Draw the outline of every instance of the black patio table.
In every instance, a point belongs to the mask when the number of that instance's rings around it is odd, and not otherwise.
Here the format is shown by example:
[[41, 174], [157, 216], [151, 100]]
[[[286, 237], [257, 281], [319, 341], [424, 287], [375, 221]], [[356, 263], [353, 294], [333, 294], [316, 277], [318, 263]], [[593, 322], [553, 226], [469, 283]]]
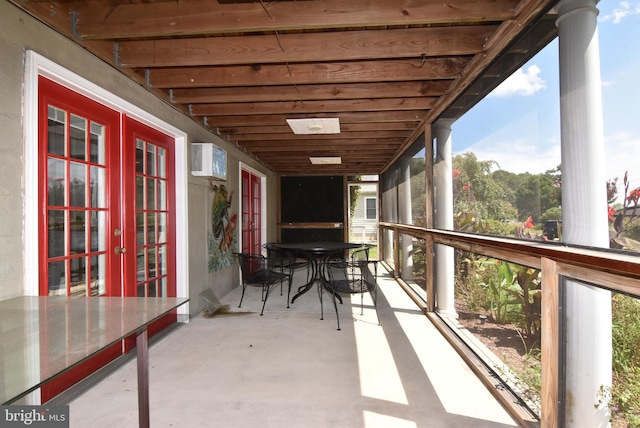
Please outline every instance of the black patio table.
[[[339, 242], [303, 242], [301, 243], [273, 243], [268, 245], [268, 247], [296, 253], [309, 260], [312, 266], [312, 276], [308, 283], [300, 287], [297, 294], [292, 298], [291, 303], [294, 303], [297, 298], [309, 291], [317, 281], [324, 287], [332, 292], [323, 270], [324, 266], [328, 260], [337, 255], [342, 255], [348, 250], [362, 247], [364, 245], [359, 243]], [[321, 319], [323, 319], [322, 298], [320, 298], [321, 302]], [[333, 296], [338, 298], [342, 304], [340, 296]]]

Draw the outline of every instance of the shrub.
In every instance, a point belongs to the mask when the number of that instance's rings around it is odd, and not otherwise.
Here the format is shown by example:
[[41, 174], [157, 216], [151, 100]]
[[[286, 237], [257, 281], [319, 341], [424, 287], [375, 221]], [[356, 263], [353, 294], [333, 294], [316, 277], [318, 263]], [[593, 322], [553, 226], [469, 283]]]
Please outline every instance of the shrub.
[[636, 218], [625, 225], [624, 230], [624, 236], [633, 240], [640, 241], [640, 218]]
[[616, 294], [613, 298], [612, 304], [613, 322], [612, 336], [613, 340], [613, 385], [611, 393], [612, 410], [624, 417], [629, 427], [640, 427], [640, 301], [634, 298]]
[[513, 236], [514, 230], [518, 227], [519, 223], [507, 222], [496, 220], [487, 220], [486, 224], [487, 228], [486, 233], [491, 235], [506, 236]]

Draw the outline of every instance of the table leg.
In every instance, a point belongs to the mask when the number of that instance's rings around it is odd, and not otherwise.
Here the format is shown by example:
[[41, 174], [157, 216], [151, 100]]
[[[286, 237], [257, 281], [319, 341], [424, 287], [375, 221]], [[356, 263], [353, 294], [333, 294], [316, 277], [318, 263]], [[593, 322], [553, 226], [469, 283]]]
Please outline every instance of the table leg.
[[150, 424], [149, 412], [149, 391], [148, 368], [148, 334], [146, 328], [144, 330], [138, 333], [136, 338], [137, 356], [138, 388], [138, 402], [139, 424], [139, 428], [149, 428]]
[[294, 303], [296, 299], [310, 290], [315, 282], [320, 279], [319, 275], [318, 266], [318, 262], [312, 257], [307, 257], [312, 266], [312, 270], [313, 274], [309, 282], [303, 286], [298, 288], [298, 293], [295, 294], [290, 303]]

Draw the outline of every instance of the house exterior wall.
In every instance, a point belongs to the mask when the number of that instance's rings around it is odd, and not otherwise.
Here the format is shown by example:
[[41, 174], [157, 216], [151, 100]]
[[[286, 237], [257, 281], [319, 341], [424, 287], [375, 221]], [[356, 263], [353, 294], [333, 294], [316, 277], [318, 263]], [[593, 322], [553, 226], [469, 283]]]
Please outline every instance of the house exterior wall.
[[362, 185], [361, 188], [350, 224], [350, 241], [359, 242], [366, 242], [375, 241], [377, 238], [378, 219], [366, 219], [366, 198], [375, 198], [377, 201], [377, 193], [375, 185]]
[[[0, 155], [4, 163], [0, 169], [0, 261], [0, 300], [25, 294], [25, 229], [35, 225], [25, 224], [25, 149], [24, 116], [25, 52], [32, 50], [63, 67], [187, 134], [187, 142], [184, 155], [188, 160], [190, 142], [213, 142], [228, 152], [228, 173], [225, 187], [234, 193], [232, 212], [239, 213], [240, 194], [239, 165], [240, 161], [265, 174], [267, 178], [267, 240], [274, 240], [276, 235], [276, 185], [275, 174], [175, 109], [130, 79], [62, 35], [55, 32], [8, 2], [0, 2], [0, 128], [2, 132], [0, 139]], [[210, 226], [212, 194], [207, 179], [192, 176], [187, 169], [187, 204], [188, 222], [187, 253], [178, 258], [178, 263], [186, 259], [188, 276], [188, 294], [191, 299], [189, 313], [195, 316], [202, 308], [197, 294], [210, 286], [219, 297], [238, 285], [239, 276], [237, 265], [212, 273], [208, 273], [207, 252], [207, 236]]]

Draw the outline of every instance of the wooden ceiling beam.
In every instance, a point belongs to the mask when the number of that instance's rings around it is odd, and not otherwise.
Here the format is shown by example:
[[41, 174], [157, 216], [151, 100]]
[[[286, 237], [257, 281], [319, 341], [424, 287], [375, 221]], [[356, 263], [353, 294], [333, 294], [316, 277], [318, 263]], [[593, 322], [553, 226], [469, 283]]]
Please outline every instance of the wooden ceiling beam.
[[155, 40], [123, 41], [116, 43], [116, 64], [126, 68], [137, 68], [203, 66], [309, 62], [351, 61], [372, 59], [413, 58], [459, 55], [472, 55], [483, 51], [484, 42], [497, 30], [497, 25], [437, 27], [384, 30], [342, 31], [310, 33], [273, 34], [269, 35], [165, 39]]
[[330, 150], [341, 151], [345, 151], [350, 150], [354, 152], [359, 151], [361, 147], [366, 148], [367, 152], [378, 149], [384, 151], [393, 151], [404, 142], [404, 139], [399, 139], [390, 138], [377, 141], [365, 139], [356, 141], [342, 142], [337, 141], [325, 142], [321, 141], [309, 142], [298, 142], [289, 140], [283, 141], [270, 141], [258, 142], [254, 141], [246, 142], [239, 142], [238, 145], [253, 150], [267, 150], [271, 152], [291, 152], [298, 151], [302, 152], [313, 151], [326, 151]]
[[272, 169], [281, 176], [321, 176], [360, 175], [377, 175], [380, 170], [379, 164], [373, 165], [356, 166], [348, 165], [311, 165], [307, 160], [307, 163], [298, 169], [282, 167], [281, 169], [274, 168]]
[[[415, 122], [382, 122], [378, 123], [374, 122], [372, 123], [352, 123], [340, 124], [341, 134], [346, 136], [357, 133], [366, 132], [368, 133], [382, 131], [402, 131], [411, 132], [415, 126]], [[229, 135], [246, 134], [260, 134], [266, 137], [275, 134], [284, 134], [293, 132], [288, 125], [273, 125], [271, 126], [248, 126], [226, 127], [220, 128], [219, 133]]]
[[[411, 111], [368, 112], [346, 112], [333, 114], [329, 113], [319, 113], [314, 115], [314, 117], [323, 118], [328, 118], [337, 117], [341, 124], [348, 123], [361, 123], [378, 122], [382, 123], [405, 122], [420, 122], [425, 117], [425, 112], [421, 110], [417, 110]], [[286, 119], [291, 119], [308, 118], [308, 115], [302, 114], [280, 114], [276, 115], [234, 116], [204, 116], [208, 125], [212, 129], [236, 126], [255, 126], [274, 125], [287, 126]]]
[[301, 152], [297, 153], [293, 152], [287, 155], [288, 159], [283, 159], [283, 154], [259, 150], [252, 153], [264, 160], [268, 161], [273, 164], [283, 164], [288, 163], [292, 160], [299, 160], [308, 161], [308, 157], [321, 157], [330, 156], [341, 157], [344, 163], [357, 161], [361, 162], [365, 161], [373, 163], [378, 163], [380, 160], [380, 155], [389, 154], [389, 151], [381, 153], [377, 155], [364, 156], [361, 152], [350, 153], [322, 151], [305, 153]]
[[[229, 133], [231, 140], [242, 142], [253, 141], [263, 141], [267, 142], [273, 140], [283, 141], [292, 140], [303, 142], [311, 140], [320, 140], [324, 141], [339, 140], [364, 139], [371, 138], [373, 134], [369, 131], [353, 132], [342, 132], [335, 134], [318, 134], [308, 135], [294, 134], [290, 129], [288, 133], [268, 134], [258, 132], [245, 134], [235, 133]], [[385, 131], [377, 131], [374, 136], [378, 139], [383, 138], [390, 138], [403, 139], [409, 136], [411, 131], [407, 130], [403, 133], [396, 130], [389, 130]]]
[[213, 0], [196, 0], [133, 4], [111, 4], [102, 0], [92, 0], [81, 2], [70, 2], [77, 14], [76, 32], [83, 39], [114, 39], [223, 34], [227, 33], [349, 28], [419, 25], [435, 25], [449, 23], [488, 22], [503, 21], [514, 17], [519, 0], [498, 0], [488, 1], [466, 0], [452, 0], [443, 5], [441, 1], [406, 0], [400, 3], [387, 0], [318, 0], [310, 2], [269, 2], [263, 6], [262, 2], [222, 5]]
[[262, 115], [296, 113], [304, 113], [315, 114], [320, 112], [327, 113], [350, 112], [385, 111], [416, 110], [426, 110], [432, 108], [436, 101], [437, 97], [427, 97], [423, 98], [397, 98], [342, 100], [328, 100], [296, 102], [237, 103], [221, 104], [197, 104], [190, 106], [191, 115], [202, 116], [257, 115]]
[[417, 58], [410, 60], [375, 60], [371, 61], [298, 64], [256, 65], [205, 67], [185, 67], [150, 69], [146, 71], [148, 86], [155, 88], [192, 88], [212, 86], [219, 87], [282, 85], [384, 82], [422, 80], [454, 79], [461, 75], [469, 61], [470, 57], [452, 57], [450, 58], [428, 58], [424, 60]]
[[295, 100], [301, 101], [331, 99], [354, 99], [371, 98], [372, 94], [379, 98], [440, 96], [446, 92], [451, 82], [447, 80], [435, 80], [431, 81], [409, 81], [376, 83], [349, 83], [341, 84], [265, 86], [261, 87], [223, 87], [176, 89], [171, 90], [171, 102], [183, 104], [280, 101]]

